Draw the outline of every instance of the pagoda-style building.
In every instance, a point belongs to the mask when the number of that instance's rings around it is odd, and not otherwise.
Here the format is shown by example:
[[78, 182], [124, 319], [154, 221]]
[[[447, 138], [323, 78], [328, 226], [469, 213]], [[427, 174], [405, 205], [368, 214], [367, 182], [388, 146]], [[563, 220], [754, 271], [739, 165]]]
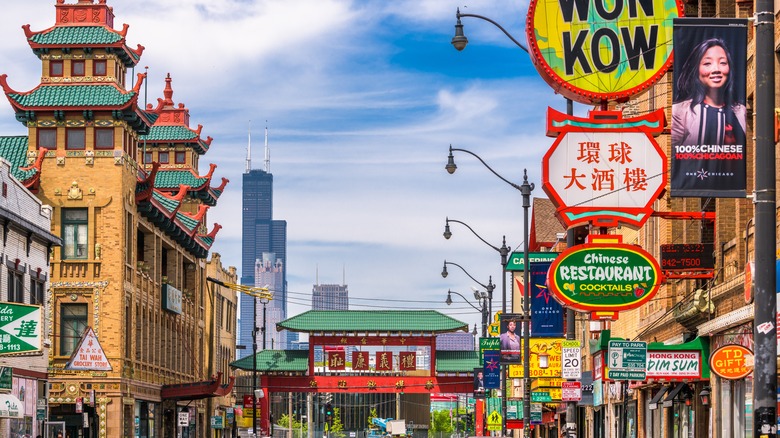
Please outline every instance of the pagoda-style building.
[[[214, 164], [204, 176], [198, 170], [200, 157], [210, 150], [212, 138], [201, 138], [201, 127], [190, 129], [188, 108], [174, 104], [170, 75], [157, 106], [141, 107], [138, 94], [146, 75], [129, 74], [140, 60], [144, 46], [130, 47], [126, 40], [128, 25], [115, 31], [113, 9], [103, 0], [78, 0], [75, 4], [57, 0], [55, 26], [37, 32], [23, 25], [27, 41], [42, 65], [40, 84], [28, 92], [12, 90], [5, 75], [0, 76], [0, 85], [28, 135], [20, 141], [6, 142], [0, 154], [11, 162], [14, 176], [53, 209], [52, 234], [62, 237], [62, 246], [51, 250], [51, 285], [47, 300], [50, 332], [44, 334], [49, 347], [47, 422], [63, 422], [70, 437], [170, 437], [178, 435], [205, 437], [209, 420], [206, 400], [231, 392], [232, 379], [212, 372], [214, 327], [205, 281], [206, 258], [220, 225], [207, 226], [207, 210], [215, 205], [228, 180], [213, 184]], [[188, 414], [189, 426], [178, 426], [184, 413]]]

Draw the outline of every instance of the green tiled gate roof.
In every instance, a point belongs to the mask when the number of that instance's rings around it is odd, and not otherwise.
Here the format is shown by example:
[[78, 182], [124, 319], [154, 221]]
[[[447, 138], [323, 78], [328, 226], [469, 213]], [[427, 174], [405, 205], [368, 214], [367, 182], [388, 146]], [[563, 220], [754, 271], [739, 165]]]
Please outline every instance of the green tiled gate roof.
[[311, 310], [288, 319], [277, 324], [277, 328], [300, 332], [331, 332], [344, 333], [348, 332], [371, 333], [437, 333], [454, 332], [460, 330], [467, 331], [469, 326], [465, 323], [433, 310], [396, 310], [358, 311], [346, 310], [342, 311], [318, 310]]
[[26, 94], [18, 93], [8, 93], [8, 97], [12, 99], [22, 107], [100, 107], [123, 107], [134, 97], [135, 91], [124, 92], [113, 85], [51, 85], [39, 87]]
[[[276, 372], [299, 372], [304, 373], [308, 371], [308, 350], [265, 350], [257, 353], [257, 371], [261, 373]], [[479, 356], [477, 351], [436, 351], [436, 373], [468, 373], [473, 372], [474, 368], [479, 367]], [[230, 363], [231, 367], [249, 371], [253, 370], [252, 363], [252, 356], [250, 355]]]

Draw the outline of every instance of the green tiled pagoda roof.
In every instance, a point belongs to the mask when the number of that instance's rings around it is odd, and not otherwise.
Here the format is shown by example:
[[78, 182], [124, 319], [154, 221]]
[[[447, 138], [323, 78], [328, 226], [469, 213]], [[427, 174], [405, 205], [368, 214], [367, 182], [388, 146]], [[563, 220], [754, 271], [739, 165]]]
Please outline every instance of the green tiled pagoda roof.
[[156, 188], [165, 189], [178, 189], [179, 185], [182, 184], [195, 188], [199, 188], [208, 182], [208, 178], [202, 177], [198, 177], [189, 170], [160, 170], [156, 175], [154, 184]]
[[391, 332], [416, 333], [437, 333], [452, 332], [460, 330], [468, 330], [467, 324], [436, 311], [430, 310], [402, 310], [350, 311], [311, 310], [288, 319], [277, 324], [277, 328], [300, 332], [360, 332], [364, 333]]
[[188, 216], [180, 212], [177, 212], [176, 217], [186, 228], [186, 230], [190, 231], [196, 228], [199, 222]]
[[89, 45], [98, 44], [112, 44], [122, 41], [123, 37], [119, 34], [103, 26], [57, 26], [49, 31], [36, 34], [31, 37], [30, 41], [40, 44], [59, 46], [64, 45], [85, 44]]
[[105, 26], [56, 26], [51, 29], [34, 34], [28, 39], [35, 52], [40, 56], [41, 48], [54, 47], [81, 46], [94, 46], [121, 47], [120, 50], [115, 51], [126, 66], [133, 66], [140, 60], [140, 53], [133, 50], [126, 46], [123, 35], [116, 31]]
[[[262, 373], [269, 372], [308, 372], [308, 350], [265, 350], [257, 353], [257, 371]], [[477, 351], [436, 351], [436, 373], [469, 373], [479, 366], [479, 355]], [[248, 356], [230, 363], [230, 367], [246, 370], [252, 370], [252, 355]]]
[[474, 368], [480, 367], [478, 351], [448, 351], [436, 350], [436, 372], [441, 373], [466, 372], [473, 372]]
[[9, 97], [22, 107], [123, 107], [135, 96], [135, 92], [131, 91], [125, 93], [113, 85], [96, 85], [55, 85], [41, 86], [26, 94], [16, 93], [8, 93]]
[[[308, 350], [265, 350], [257, 353], [257, 372], [308, 372]], [[230, 363], [230, 367], [246, 370], [253, 370], [252, 360], [253, 356], [250, 355]]]
[[159, 203], [168, 211], [165, 212], [169, 214], [173, 211], [179, 206], [179, 202], [171, 199], [167, 197], [156, 191], [152, 193], [153, 198]]
[[27, 162], [26, 160], [29, 140], [27, 136], [9, 136], [7, 137], [0, 137], [0, 155], [11, 163], [11, 170], [13, 177], [20, 181], [25, 181], [35, 174], [38, 170], [32, 169], [24, 171], [20, 170], [21, 167], [27, 167]]
[[197, 139], [198, 134], [185, 126], [152, 126], [149, 135], [140, 136], [142, 140], [153, 141], [180, 141], [193, 140]]

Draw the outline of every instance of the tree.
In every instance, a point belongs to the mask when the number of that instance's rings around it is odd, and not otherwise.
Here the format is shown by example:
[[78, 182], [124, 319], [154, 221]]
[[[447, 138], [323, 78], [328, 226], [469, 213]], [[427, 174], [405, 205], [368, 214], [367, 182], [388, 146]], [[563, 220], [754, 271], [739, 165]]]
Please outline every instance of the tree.
[[373, 419], [378, 417], [377, 410], [374, 406], [370, 411], [369, 414], [367, 421], [368, 421], [368, 427], [370, 428], [374, 428], [375, 426], [373, 422]]
[[305, 434], [308, 425], [299, 421], [294, 418], [291, 419], [287, 414], [283, 414], [277, 422], [277, 425], [283, 428], [292, 429], [293, 433], [301, 435], [302, 430]]
[[433, 412], [431, 418], [431, 430], [434, 432], [438, 432], [451, 433], [453, 430], [452, 419], [451, 414], [449, 410], [439, 410]]
[[344, 428], [340, 418], [340, 408], [333, 408], [333, 413], [332, 420], [331, 424], [329, 428], [329, 432], [331, 437], [340, 438], [345, 438], [346, 435], [343, 432]]

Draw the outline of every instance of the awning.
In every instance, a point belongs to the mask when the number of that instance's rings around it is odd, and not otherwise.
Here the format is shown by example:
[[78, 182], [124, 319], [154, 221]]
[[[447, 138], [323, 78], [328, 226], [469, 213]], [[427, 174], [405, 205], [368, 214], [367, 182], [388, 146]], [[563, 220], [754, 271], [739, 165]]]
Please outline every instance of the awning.
[[218, 372], [216, 376], [212, 376], [212, 380], [180, 384], [163, 385], [161, 389], [161, 398], [164, 400], [168, 399], [177, 400], [195, 400], [213, 397], [219, 397], [227, 395], [232, 391], [235, 380], [235, 376], [230, 376], [227, 384], [221, 384], [222, 372]]
[[683, 388], [687, 387], [687, 383], [678, 383], [672, 390], [668, 392], [668, 394], [664, 400], [663, 407], [672, 407], [674, 400], [678, 395]]
[[658, 405], [658, 403], [664, 395], [669, 388], [668, 386], [662, 386], [656, 394], [650, 401], [648, 405], [649, 409], [653, 410], [657, 409]]
[[0, 394], [0, 418], [24, 418], [24, 406], [18, 398], [11, 394], [5, 393]]

